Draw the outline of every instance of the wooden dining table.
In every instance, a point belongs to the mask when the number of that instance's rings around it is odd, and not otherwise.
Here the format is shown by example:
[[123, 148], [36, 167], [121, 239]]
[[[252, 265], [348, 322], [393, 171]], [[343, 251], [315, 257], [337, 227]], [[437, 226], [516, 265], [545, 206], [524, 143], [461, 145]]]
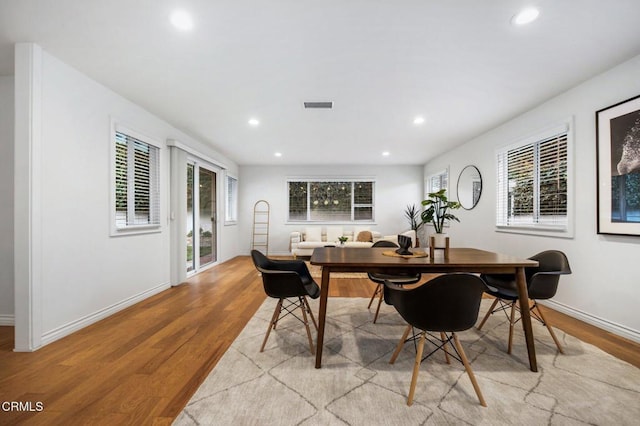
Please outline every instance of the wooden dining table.
[[422, 273], [443, 273], [460, 272], [506, 274], [514, 274], [516, 278], [521, 316], [531, 371], [537, 372], [537, 365], [525, 274], [525, 267], [537, 267], [539, 262], [508, 255], [471, 248], [450, 248], [446, 259], [442, 251], [436, 251], [434, 256], [418, 257], [398, 257], [389, 255], [390, 248], [374, 248], [324, 247], [315, 249], [310, 260], [311, 264], [321, 266], [322, 272], [320, 302], [318, 317], [318, 326], [315, 368], [321, 368], [324, 336], [331, 272], [374, 272], [391, 274], [399, 272]]

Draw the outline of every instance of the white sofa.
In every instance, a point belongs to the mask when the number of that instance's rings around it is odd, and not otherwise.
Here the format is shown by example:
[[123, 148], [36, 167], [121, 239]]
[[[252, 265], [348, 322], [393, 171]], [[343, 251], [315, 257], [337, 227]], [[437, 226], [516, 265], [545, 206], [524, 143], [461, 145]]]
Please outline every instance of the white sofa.
[[[290, 233], [290, 250], [294, 258], [301, 256], [311, 256], [315, 248], [329, 246], [339, 246], [340, 244], [338, 237], [343, 236], [347, 237], [347, 241], [344, 244], [345, 247], [370, 248], [376, 242], [380, 240], [386, 240], [391, 241], [397, 244], [397, 234], [384, 236], [380, 233], [376, 231], [372, 231], [367, 227], [357, 227], [347, 230], [340, 226], [325, 226], [314, 225], [305, 227], [302, 231], [295, 231]], [[357, 241], [358, 234], [363, 231], [371, 231], [373, 241], [365, 242]], [[412, 238], [412, 246], [415, 247], [416, 239], [416, 233], [412, 230], [400, 233]]]

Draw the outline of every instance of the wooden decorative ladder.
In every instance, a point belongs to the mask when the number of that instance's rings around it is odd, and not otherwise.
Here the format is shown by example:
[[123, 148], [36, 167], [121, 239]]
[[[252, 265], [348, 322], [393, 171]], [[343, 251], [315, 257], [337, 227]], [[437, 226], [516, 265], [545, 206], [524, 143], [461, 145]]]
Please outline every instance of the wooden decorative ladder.
[[259, 200], [254, 204], [253, 225], [252, 246], [252, 250], [254, 249], [263, 252], [263, 254], [268, 255], [269, 231], [270, 207], [268, 202], [264, 200]]

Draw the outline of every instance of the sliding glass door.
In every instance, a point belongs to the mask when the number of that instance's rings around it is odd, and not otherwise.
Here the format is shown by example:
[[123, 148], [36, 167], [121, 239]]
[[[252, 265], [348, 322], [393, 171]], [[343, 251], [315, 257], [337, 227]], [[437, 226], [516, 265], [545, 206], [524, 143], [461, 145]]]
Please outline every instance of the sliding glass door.
[[196, 162], [189, 162], [187, 166], [187, 217], [186, 221], [187, 255], [187, 263], [186, 268], [188, 273], [195, 273], [203, 267], [217, 262], [217, 224], [216, 220], [217, 204], [217, 173]]
[[199, 235], [199, 260], [200, 266], [206, 265], [217, 261], [216, 252], [216, 219], [215, 215], [216, 209], [216, 174], [212, 171], [199, 167], [199, 209], [198, 220], [200, 232]]

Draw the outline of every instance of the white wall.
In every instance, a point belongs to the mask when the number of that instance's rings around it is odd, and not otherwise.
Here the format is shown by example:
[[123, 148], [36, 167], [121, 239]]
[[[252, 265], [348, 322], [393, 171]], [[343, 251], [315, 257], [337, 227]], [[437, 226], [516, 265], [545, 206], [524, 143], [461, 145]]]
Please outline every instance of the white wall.
[[[404, 210], [408, 204], [419, 204], [422, 199], [422, 166], [289, 166], [285, 167], [267, 166], [241, 166], [239, 180], [239, 215], [240, 231], [239, 250], [247, 255], [251, 247], [253, 208], [256, 201], [263, 199], [269, 202], [271, 207], [269, 254], [289, 254], [289, 232], [302, 230], [305, 225], [295, 224], [287, 224], [287, 178], [292, 177], [328, 178], [337, 177], [345, 178], [354, 177], [374, 178], [376, 182], [375, 197], [375, 223], [370, 229], [380, 231], [383, 235], [395, 234], [410, 228], [404, 216]], [[349, 229], [351, 225], [344, 224], [344, 228]]]
[[[34, 193], [38, 226], [30, 242], [34, 251], [41, 253], [41, 262], [37, 255], [31, 268], [31, 279], [38, 281], [33, 287], [42, 308], [33, 316], [40, 324], [41, 334], [34, 336], [34, 348], [52, 341], [145, 297], [169, 287], [170, 281], [169, 185], [170, 177], [168, 139], [177, 140], [237, 170], [234, 163], [189, 137], [162, 120], [75, 70], [42, 50], [40, 64], [35, 60], [41, 99], [36, 107], [40, 115], [41, 128], [35, 129], [41, 139], [36, 157], [41, 160], [32, 162], [31, 177], [41, 190]], [[161, 143], [161, 233], [110, 237], [111, 145], [111, 125], [112, 119]], [[237, 254], [221, 250], [220, 260], [225, 260]], [[224, 238], [236, 239], [235, 231], [225, 232]], [[16, 69], [16, 73], [30, 71]], [[16, 93], [16, 97], [28, 94]]]
[[13, 207], [13, 142], [14, 134], [13, 130], [14, 112], [14, 82], [13, 77], [1, 76], [0, 81], [0, 325], [13, 325], [14, 315], [13, 302], [14, 298], [13, 247], [13, 226], [14, 222]]
[[[553, 300], [556, 307], [572, 315], [629, 338], [640, 341], [640, 316], [637, 311], [640, 304], [640, 269], [638, 265], [640, 258], [640, 237], [597, 235], [596, 229], [596, 156], [595, 111], [640, 94], [640, 55], [554, 98], [518, 117], [429, 162], [425, 167], [425, 176], [450, 165], [451, 192], [455, 199], [457, 176], [466, 164], [475, 164], [483, 176], [483, 191], [478, 206], [470, 211], [456, 211], [462, 223], [454, 223], [450, 229], [454, 246], [472, 246], [526, 257], [546, 249], [560, 249], [568, 255], [574, 274], [562, 278], [557, 295]], [[570, 116], [574, 117], [575, 167], [575, 193], [576, 213], [574, 218], [575, 236], [571, 239], [531, 236], [496, 232], [494, 227], [496, 196], [495, 149], [513, 142]]]

